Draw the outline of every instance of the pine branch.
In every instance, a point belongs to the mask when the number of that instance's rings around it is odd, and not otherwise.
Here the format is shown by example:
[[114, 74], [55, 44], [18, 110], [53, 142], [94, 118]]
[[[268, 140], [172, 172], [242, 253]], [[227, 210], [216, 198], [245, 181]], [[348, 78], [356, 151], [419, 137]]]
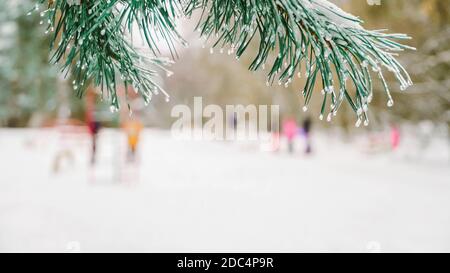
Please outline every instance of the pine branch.
[[[393, 41], [392, 39], [407, 39], [407, 36], [400, 34], [385, 34], [380, 31], [368, 31], [362, 28], [359, 19], [344, 12], [336, 6], [325, 1], [313, 0], [309, 1], [287, 0], [238, 1], [230, 0], [223, 1], [198, 0], [190, 2], [186, 13], [191, 14], [195, 9], [202, 8], [204, 16], [199, 26], [202, 36], [216, 38], [215, 47], [230, 47], [228, 53], [236, 53], [237, 58], [241, 57], [252, 40], [258, 37], [260, 41], [258, 53], [250, 67], [254, 71], [265, 68], [272, 53], [277, 54], [269, 69], [268, 86], [275, 81], [280, 85], [288, 86], [296, 75], [301, 78], [303, 70], [307, 79], [305, 88], [302, 92], [305, 99], [305, 111], [314, 91], [314, 87], [320, 75], [324, 95], [321, 113], [321, 119], [325, 113], [325, 107], [328, 99], [331, 110], [327, 117], [328, 121], [336, 114], [344, 99], [348, 101], [358, 116], [357, 126], [364, 120], [368, 125], [367, 108], [373, 96], [372, 79], [369, 67], [380, 76], [388, 99], [388, 105], [392, 107], [393, 101], [382, 72], [383, 67], [394, 73], [404, 90], [412, 83], [408, 74], [395, 59], [395, 52], [410, 48]], [[348, 87], [349, 80], [357, 91], [352, 97]], [[338, 86], [338, 92], [334, 89]]]
[[[357, 115], [357, 127], [363, 122], [368, 125], [368, 105], [373, 97], [372, 74], [376, 74], [382, 82], [389, 106], [393, 106], [393, 100], [383, 74], [383, 68], [394, 73], [403, 90], [412, 84], [409, 74], [396, 59], [397, 52], [412, 48], [394, 41], [410, 38], [402, 34], [387, 34], [382, 31], [369, 31], [362, 28], [360, 20], [325, 0], [158, 0], [109, 0], [105, 1], [83, 0], [40, 0], [41, 3], [48, 3], [49, 9], [43, 13], [49, 20], [49, 31], [54, 30], [54, 42], [59, 41], [53, 56], [54, 63], [65, 60], [63, 68], [68, 69], [75, 64], [75, 83], [80, 95], [90, 81], [106, 90], [114, 108], [118, 109], [116, 71], [120, 71], [121, 79], [127, 85], [132, 83], [148, 103], [152, 95], [161, 91], [168, 97], [167, 93], [155, 83], [156, 72], [146, 68], [149, 63], [163, 68], [168, 62], [157, 58], [160, 54], [156, 40], [166, 41], [174, 59], [176, 55], [175, 42], [185, 43], [175, 30], [175, 19], [181, 16], [190, 16], [197, 10], [201, 10], [202, 14], [198, 27], [200, 34], [207, 39], [215, 39], [212, 51], [217, 47], [240, 59], [252, 41], [259, 42], [259, 49], [249, 69], [255, 71], [269, 67], [267, 85], [275, 83], [288, 87], [296, 77], [306, 76], [306, 84], [302, 94], [305, 100], [305, 112], [314, 92], [317, 81], [322, 85], [323, 101], [321, 111], [321, 119], [326, 113], [330, 121], [344, 101], [348, 102]], [[138, 53], [127, 38], [136, 24], [154, 57], [149, 59]]]
[[[55, 49], [51, 59], [55, 63], [62, 63], [62, 70], [68, 72], [72, 68], [74, 88], [80, 97], [90, 83], [101, 87], [102, 95], [110, 98], [112, 111], [118, 110], [120, 106], [117, 96], [117, 87], [121, 80], [126, 86], [133, 85], [135, 91], [143, 96], [145, 103], [149, 103], [153, 96], [161, 92], [169, 99], [169, 95], [155, 82], [156, 71], [148, 68], [154, 67], [163, 68], [171, 62], [165, 58], [156, 58], [159, 53], [155, 40], [150, 30], [156, 29], [170, 46], [175, 33], [172, 21], [173, 14], [169, 14], [174, 6], [162, 6], [154, 1], [124, 1], [114, 0], [100, 1], [74, 0], [70, 1], [60, 0], [49, 2], [49, 8], [40, 13], [43, 18], [48, 17], [48, 32], [53, 32], [53, 39], [51, 47]], [[139, 53], [131, 44], [129, 37], [135, 22], [138, 26], [146, 40], [149, 47], [153, 53], [151, 57]], [[41, 0], [41, 4], [47, 1]], [[40, 9], [37, 4], [36, 10]]]

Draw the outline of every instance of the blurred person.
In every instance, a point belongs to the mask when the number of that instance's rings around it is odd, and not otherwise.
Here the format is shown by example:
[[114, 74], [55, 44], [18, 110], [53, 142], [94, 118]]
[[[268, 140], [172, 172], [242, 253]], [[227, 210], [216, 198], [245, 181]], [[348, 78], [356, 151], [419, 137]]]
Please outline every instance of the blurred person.
[[100, 121], [99, 121], [94, 118], [93, 118], [88, 121], [88, 128], [91, 139], [91, 163], [93, 166], [96, 162], [97, 144], [97, 142], [98, 134], [101, 128], [101, 124]]
[[229, 121], [232, 127], [235, 131], [237, 130], [238, 120], [237, 113], [235, 112], [234, 111], [232, 115], [229, 120]]
[[139, 143], [140, 138], [140, 134], [143, 128], [143, 126], [139, 119], [135, 118], [136, 119], [130, 119], [126, 121], [123, 127], [127, 135], [128, 153], [128, 161], [133, 162], [135, 161], [136, 157], [137, 148]]
[[400, 142], [400, 131], [397, 125], [396, 126], [395, 124], [391, 126], [390, 134], [390, 138], [391, 146], [392, 151], [394, 151], [398, 149]]
[[97, 117], [95, 112], [96, 108], [96, 95], [95, 90], [91, 85], [86, 91], [86, 107], [85, 118], [91, 140], [91, 165], [94, 165], [96, 163], [97, 143], [98, 134], [101, 128], [101, 124]]
[[287, 118], [283, 123], [283, 133], [286, 138], [287, 138], [288, 144], [288, 150], [291, 155], [294, 151], [294, 140], [297, 133], [298, 129], [296, 121], [292, 118]]
[[305, 154], [310, 154], [312, 153], [311, 138], [311, 133], [312, 121], [310, 117], [306, 117], [303, 122], [302, 127], [302, 133], [305, 139]]

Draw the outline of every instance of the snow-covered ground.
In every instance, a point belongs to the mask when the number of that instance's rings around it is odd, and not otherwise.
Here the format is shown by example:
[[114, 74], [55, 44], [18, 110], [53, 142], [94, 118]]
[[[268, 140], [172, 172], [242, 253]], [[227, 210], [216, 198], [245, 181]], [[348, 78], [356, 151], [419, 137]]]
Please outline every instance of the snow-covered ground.
[[[0, 251], [80, 251], [84, 252], [111, 251], [181, 252], [188, 251], [272, 251], [357, 251], [450, 251], [450, 167], [448, 159], [443, 158], [420, 160], [397, 153], [370, 154], [361, 152], [360, 145], [345, 144], [333, 137], [323, 135], [315, 140], [316, 153], [311, 158], [298, 154], [260, 152], [255, 144], [190, 141], [174, 141], [166, 131], [145, 130], [139, 165], [126, 165], [123, 160], [125, 140], [120, 133], [110, 130], [104, 131], [100, 137], [98, 167], [90, 168], [88, 162], [89, 143], [86, 134], [75, 137], [62, 136], [56, 130], [2, 130], [0, 134]], [[437, 146], [436, 153], [448, 151], [445, 142]]]

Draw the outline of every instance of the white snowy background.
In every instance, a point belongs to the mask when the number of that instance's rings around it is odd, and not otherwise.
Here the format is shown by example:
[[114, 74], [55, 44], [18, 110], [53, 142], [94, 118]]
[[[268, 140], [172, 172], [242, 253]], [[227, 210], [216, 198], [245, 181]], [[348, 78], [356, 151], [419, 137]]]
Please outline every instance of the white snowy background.
[[[125, 138], [118, 130], [104, 130], [100, 133], [98, 166], [92, 168], [89, 164], [89, 139], [87, 134], [64, 133], [61, 129], [36, 130], [26, 129], [0, 129], [0, 251], [66, 252], [133, 251], [157, 252], [204, 251], [248, 252], [273, 251], [277, 252], [294, 251], [347, 252], [450, 251], [450, 174], [447, 138], [433, 138], [426, 148], [419, 148], [417, 136], [405, 137], [401, 147], [395, 152], [367, 150], [367, 138], [363, 135], [344, 141], [337, 134], [315, 133], [314, 138], [315, 155], [306, 158], [300, 151], [290, 156], [284, 149], [278, 153], [261, 152], [257, 143], [182, 141], [173, 140], [169, 132], [149, 129], [145, 130], [137, 164], [125, 164]], [[67, 155], [59, 167], [55, 167], [56, 157], [62, 154]], [[300, 150], [302, 145], [299, 139], [297, 145]]]

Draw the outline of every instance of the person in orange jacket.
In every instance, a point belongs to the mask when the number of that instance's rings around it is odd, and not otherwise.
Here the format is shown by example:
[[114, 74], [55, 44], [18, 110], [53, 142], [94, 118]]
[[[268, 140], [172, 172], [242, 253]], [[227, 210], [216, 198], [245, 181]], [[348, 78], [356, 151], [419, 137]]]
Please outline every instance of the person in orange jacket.
[[138, 146], [140, 138], [140, 134], [143, 128], [143, 127], [142, 123], [138, 120], [129, 120], [127, 121], [126, 121], [123, 127], [127, 135], [128, 153], [128, 157], [130, 161], [134, 161], [136, 157], [137, 146]]

